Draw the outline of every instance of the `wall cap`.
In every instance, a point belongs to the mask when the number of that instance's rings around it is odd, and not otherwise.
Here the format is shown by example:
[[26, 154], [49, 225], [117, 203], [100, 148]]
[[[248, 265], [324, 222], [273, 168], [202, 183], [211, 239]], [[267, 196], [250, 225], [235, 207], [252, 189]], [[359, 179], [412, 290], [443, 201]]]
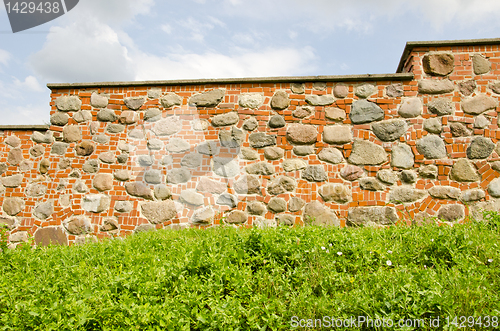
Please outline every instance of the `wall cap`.
[[45, 131], [49, 130], [50, 126], [48, 125], [0, 125], [0, 130], [16, 130], [35, 131]]

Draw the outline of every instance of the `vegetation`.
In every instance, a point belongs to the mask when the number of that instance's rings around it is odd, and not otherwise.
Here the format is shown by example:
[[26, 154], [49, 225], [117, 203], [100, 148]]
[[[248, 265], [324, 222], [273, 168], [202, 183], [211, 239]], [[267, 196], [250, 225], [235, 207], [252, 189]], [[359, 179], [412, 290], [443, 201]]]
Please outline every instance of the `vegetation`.
[[[427, 323], [440, 316], [439, 330], [457, 329], [461, 316], [473, 318], [473, 325], [466, 324], [468, 330], [485, 328], [486, 315], [493, 330], [494, 315], [500, 317], [500, 271], [499, 264], [500, 214], [488, 213], [485, 221], [449, 226], [428, 225], [416, 227], [396, 226], [376, 230], [369, 228], [326, 228], [318, 227], [263, 229], [238, 229], [230, 227], [219, 227], [206, 230], [162, 231], [136, 234], [123, 240], [117, 239], [71, 247], [53, 247], [32, 249], [27, 244], [16, 250], [7, 249], [0, 244], [0, 313], [0, 330], [253, 330], [328, 329], [328, 317], [332, 323], [361, 316], [393, 322], [394, 326], [390, 328], [374, 324], [350, 325], [349, 330], [398, 330], [431, 329], [429, 325], [417, 327], [408, 323], [402, 327], [396, 322], [422, 319]], [[321, 319], [322, 326], [312, 319]]]

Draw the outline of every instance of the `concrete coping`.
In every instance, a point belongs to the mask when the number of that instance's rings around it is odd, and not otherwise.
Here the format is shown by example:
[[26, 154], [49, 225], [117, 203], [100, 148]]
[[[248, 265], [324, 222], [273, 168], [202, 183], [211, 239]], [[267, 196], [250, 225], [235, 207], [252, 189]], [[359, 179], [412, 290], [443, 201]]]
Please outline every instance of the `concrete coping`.
[[36, 131], [45, 131], [49, 130], [50, 126], [48, 125], [0, 125], [0, 131], [7, 130], [11, 130]]
[[352, 75], [316, 76], [271, 77], [232, 78], [210, 79], [176, 80], [144, 81], [112, 82], [65, 83], [50, 83], [46, 86], [52, 90], [56, 89], [75, 88], [100, 88], [126, 86], [161, 86], [184, 85], [199, 85], [222, 84], [236, 84], [259, 83], [294, 83], [317, 82], [341, 82], [364, 81], [395, 81], [412, 80], [414, 76], [412, 73], [399, 73], [395, 74], [374, 74]]
[[490, 38], [486, 39], [453, 40], [431, 41], [411, 41], [407, 42], [396, 71], [397, 73], [401, 73], [406, 62], [413, 48], [420, 47], [435, 47], [458, 46], [466, 46], [489, 45], [495, 45], [500, 44], [500, 38]]

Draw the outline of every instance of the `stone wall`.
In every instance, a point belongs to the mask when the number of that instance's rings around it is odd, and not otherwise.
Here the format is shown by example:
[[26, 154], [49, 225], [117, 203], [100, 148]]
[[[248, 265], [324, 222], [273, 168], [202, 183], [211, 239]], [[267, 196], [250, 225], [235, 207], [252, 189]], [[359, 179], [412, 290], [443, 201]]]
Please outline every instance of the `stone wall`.
[[9, 226], [11, 243], [26, 241], [30, 233], [40, 245], [50, 241], [65, 244], [153, 229], [214, 225], [222, 212], [226, 223], [250, 226], [302, 225], [310, 223], [340, 226], [366, 224], [374, 226], [392, 224], [403, 218], [419, 221], [435, 216], [450, 222], [459, 221], [482, 208], [499, 210], [500, 186], [500, 132], [497, 121], [500, 92], [500, 40], [408, 43], [397, 73], [388, 75], [335, 76], [219, 80], [69, 84], [51, 84], [51, 126], [33, 129], [1, 127], [0, 144], [0, 222]]

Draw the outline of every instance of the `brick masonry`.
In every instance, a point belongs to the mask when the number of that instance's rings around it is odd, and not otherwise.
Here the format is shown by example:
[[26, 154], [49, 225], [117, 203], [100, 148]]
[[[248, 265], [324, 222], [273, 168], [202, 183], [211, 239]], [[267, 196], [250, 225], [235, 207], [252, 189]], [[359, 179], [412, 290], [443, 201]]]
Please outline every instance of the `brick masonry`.
[[27, 240], [29, 233], [40, 244], [55, 243], [68, 244], [158, 228], [206, 227], [218, 224], [221, 214], [225, 222], [246, 226], [263, 226], [317, 224], [342, 226], [365, 224], [375, 226], [391, 224], [403, 219], [419, 222], [434, 216], [449, 222], [460, 221], [469, 216], [478, 217], [481, 209], [500, 210], [500, 152], [498, 118], [500, 90], [500, 39], [459, 41], [408, 43], [396, 74], [386, 75], [299, 77], [193, 81], [68, 84], [51, 84], [51, 125], [47, 127], [0, 127], [0, 222], [8, 226], [12, 245]]

